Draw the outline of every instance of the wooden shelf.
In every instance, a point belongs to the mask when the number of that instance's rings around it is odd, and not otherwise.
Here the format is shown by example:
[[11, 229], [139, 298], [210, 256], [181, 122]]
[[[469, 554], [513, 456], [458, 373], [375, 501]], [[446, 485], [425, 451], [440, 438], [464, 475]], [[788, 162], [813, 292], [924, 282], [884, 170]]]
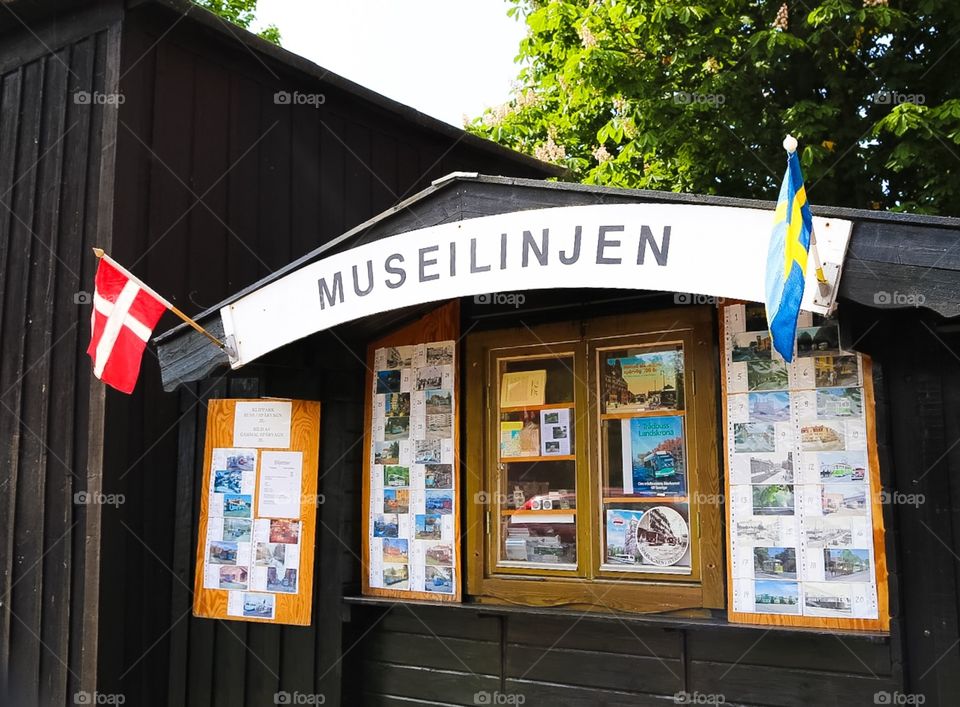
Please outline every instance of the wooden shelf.
[[500, 463], [524, 463], [535, 462], [558, 461], [569, 461], [576, 460], [576, 455], [553, 455], [549, 456], [534, 456], [512, 457], [502, 457], [499, 459]]
[[572, 507], [571, 509], [525, 510], [501, 510], [501, 515], [505, 516], [522, 515], [576, 515], [576, 509]]
[[647, 411], [637, 411], [633, 412], [621, 411], [604, 413], [599, 416], [601, 420], [622, 419], [670, 416], [679, 416], [684, 417], [684, 410], [673, 410], [663, 409], [665, 410]]
[[567, 409], [575, 407], [574, 402], [561, 402], [557, 403], [527, 406], [516, 406], [502, 407], [499, 409], [500, 413], [505, 413], [531, 411], [536, 411], [548, 409]]
[[688, 497], [650, 496], [624, 496], [622, 497], [614, 496], [612, 497], [603, 497], [603, 504], [616, 503], [688, 503]]

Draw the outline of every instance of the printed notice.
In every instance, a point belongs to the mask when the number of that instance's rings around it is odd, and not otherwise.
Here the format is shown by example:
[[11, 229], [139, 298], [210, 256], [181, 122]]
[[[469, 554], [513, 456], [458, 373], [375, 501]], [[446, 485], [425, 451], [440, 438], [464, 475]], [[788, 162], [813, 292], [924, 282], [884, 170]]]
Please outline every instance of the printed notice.
[[292, 401], [259, 401], [237, 402], [235, 406], [234, 427], [234, 446], [284, 449], [290, 447], [290, 438], [292, 407]]
[[302, 465], [302, 452], [283, 452], [263, 451], [261, 455], [261, 468], [257, 516], [269, 518], [300, 518], [301, 479]]

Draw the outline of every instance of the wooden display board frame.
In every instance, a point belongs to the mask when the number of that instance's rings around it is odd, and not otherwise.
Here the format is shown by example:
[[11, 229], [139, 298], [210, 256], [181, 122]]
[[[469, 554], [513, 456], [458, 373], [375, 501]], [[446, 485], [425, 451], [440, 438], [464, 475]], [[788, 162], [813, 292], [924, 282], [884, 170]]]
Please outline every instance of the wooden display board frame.
[[[859, 354], [862, 365], [863, 404], [867, 441], [867, 458], [870, 489], [871, 522], [874, 547], [874, 569], [877, 592], [878, 614], [877, 619], [814, 617], [734, 611], [733, 559], [727, 542], [726, 563], [728, 619], [731, 623], [844, 630], [889, 632], [890, 622], [888, 576], [882, 502], [882, 493], [877, 446], [875, 404], [871, 359], [863, 354]], [[719, 352], [721, 360], [721, 398], [724, 462], [724, 494], [727, 534], [731, 533], [731, 477], [728, 430], [727, 377], [725, 347], [726, 337], [724, 307], [748, 303], [728, 301], [718, 307], [719, 321]]]
[[[203, 474], [196, 558], [193, 615], [197, 617], [271, 624], [310, 625], [313, 600], [314, 566], [318, 496], [318, 480], [320, 432], [320, 402], [269, 398], [254, 399], [213, 399], [208, 402], [206, 436], [202, 470]], [[276, 593], [274, 619], [264, 619], [231, 615], [227, 613], [228, 589], [204, 589], [204, 556], [208, 529], [211, 474], [214, 448], [233, 448], [234, 419], [237, 402], [259, 402], [279, 401], [292, 403], [290, 434], [290, 446], [285, 448], [258, 448], [254, 498], [254, 516], [259, 501], [261, 461], [263, 451], [298, 451], [302, 453], [300, 512], [300, 555], [296, 594]]]
[[[386, 597], [401, 600], [424, 600], [436, 602], [460, 602], [462, 598], [462, 568], [460, 502], [461, 485], [460, 472], [460, 397], [459, 372], [461, 351], [460, 338], [460, 313], [459, 300], [453, 300], [406, 326], [369, 344], [367, 350], [367, 375], [364, 404], [364, 445], [362, 491], [362, 546], [361, 559], [362, 591], [364, 595]], [[453, 525], [453, 550], [455, 558], [453, 569], [454, 592], [450, 594], [380, 588], [370, 586], [370, 507], [373, 435], [372, 428], [374, 415], [372, 405], [376, 369], [375, 352], [380, 348], [423, 344], [440, 341], [454, 341], [453, 394], [453, 459], [452, 463]]]

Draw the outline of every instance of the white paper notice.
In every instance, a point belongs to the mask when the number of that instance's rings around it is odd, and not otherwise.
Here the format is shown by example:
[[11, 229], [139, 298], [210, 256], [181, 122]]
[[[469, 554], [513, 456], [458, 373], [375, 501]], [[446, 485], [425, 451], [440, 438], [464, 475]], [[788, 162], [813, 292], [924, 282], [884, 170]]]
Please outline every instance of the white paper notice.
[[300, 518], [301, 479], [302, 469], [302, 452], [279, 452], [263, 451], [261, 457], [260, 484], [258, 496], [258, 517], [275, 518]]
[[290, 447], [290, 436], [292, 409], [292, 401], [276, 401], [258, 400], [247, 402], [237, 402], [235, 407], [234, 426], [234, 446], [241, 447], [277, 448], [281, 449]]

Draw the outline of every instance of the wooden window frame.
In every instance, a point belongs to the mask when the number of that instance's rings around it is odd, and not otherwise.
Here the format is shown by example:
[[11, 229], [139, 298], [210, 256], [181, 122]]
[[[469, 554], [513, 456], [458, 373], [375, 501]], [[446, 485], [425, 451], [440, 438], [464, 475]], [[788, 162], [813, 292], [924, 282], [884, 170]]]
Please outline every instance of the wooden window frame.
[[[467, 592], [475, 601], [540, 606], [563, 606], [587, 610], [646, 612], [725, 607], [722, 523], [723, 509], [719, 460], [718, 362], [713, 307], [686, 307], [669, 310], [599, 317], [582, 321], [481, 332], [466, 337], [465, 450]], [[691, 573], [674, 575], [601, 569], [600, 423], [597, 354], [599, 348], [681, 341], [684, 348], [685, 426], [691, 543]], [[484, 501], [494, 489], [492, 482], [498, 459], [498, 426], [497, 392], [492, 385], [497, 373], [492, 363], [496, 353], [520, 349], [534, 353], [575, 351], [576, 450], [578, 495], [577, 512], [578, 569], [574, 572], [543, 567], [497, 567], [496, 556], [499, 518], [494, 519], [492, 506]], [[582, 400], [589, 406], [589, 415], [583, 415]]]

